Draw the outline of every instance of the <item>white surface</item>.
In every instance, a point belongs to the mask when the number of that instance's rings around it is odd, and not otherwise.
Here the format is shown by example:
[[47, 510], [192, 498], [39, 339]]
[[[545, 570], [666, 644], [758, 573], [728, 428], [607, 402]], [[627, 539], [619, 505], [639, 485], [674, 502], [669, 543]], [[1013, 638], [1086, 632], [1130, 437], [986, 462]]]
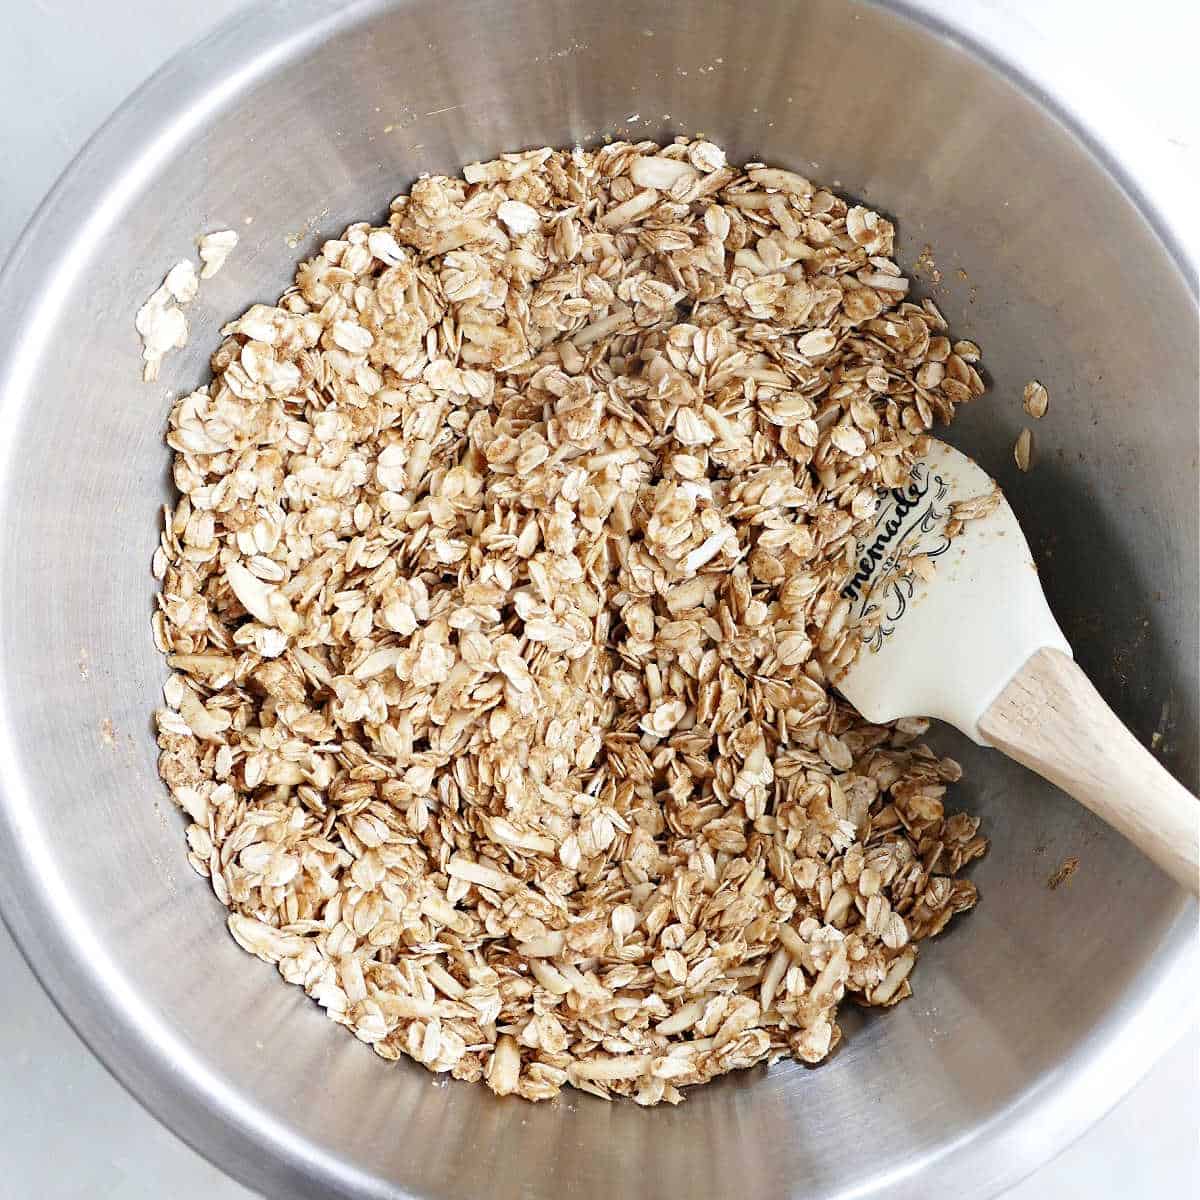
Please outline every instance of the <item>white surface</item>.
[[[148, 1116], [105, 1072], [57, 1014], [0, 926], [0, 1200], [251, 1200], [251, 1193], [219, 1173]], [[0, 187], [0, 254], [6, 253], [37, 201], [108, 111], [169, 55], [247, 4], [247, 0], [209, 0], [204, 4], [165, 5], [159, 0], [16, 0], [6, 8], [0, 47], [0, 140], [5, 166]], [[1135, 8], [1107, 0], [961, 0], [957, 12], [969, 11], [983, 30], [1009, 21], [1036, 29], [1045, 40], [1046, 62], [1067, 61], [1101, 80], [1109, 102], [1123, 106], [1126, 119], [1147, 129], [1146, 154], [1182, 174], [1188, 170], [1194, 133], [1196, 6], [1191, 0], [1148, 0]], [[1199, 1178], [1200, 1033], [1193, 1033], [1091, 1132], [1005, 1198], [1011, 1200], [1103, 1200], [1195, 1195]]]

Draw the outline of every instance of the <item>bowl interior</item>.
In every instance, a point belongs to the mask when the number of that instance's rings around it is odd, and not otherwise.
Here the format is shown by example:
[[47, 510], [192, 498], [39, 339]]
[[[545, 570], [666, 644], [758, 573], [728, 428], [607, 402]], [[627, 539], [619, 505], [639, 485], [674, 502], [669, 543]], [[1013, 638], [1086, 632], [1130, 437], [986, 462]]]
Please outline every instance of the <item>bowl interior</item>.
[[[1085, 811], [1019, 768], [945, 730], [937, 743], [966, 765], [954, 802], [982, 814], [993, 849], [973, 871], [983, 902], [923, 953], [913, 999], [882, 1016], [847, 1015], [845, 1046], [817, 1071], [789, 1063], [703, 1088], [678, 1109], [647, 1112], [573, 1095], [535, 1108], [376, 1058], [226, 937], [221, 908], [184, 861], [183, 824], [157, 779], [151, 716], [165, 672], [149, 636], [159, 507], [170, 495], [163, 433], [170, 395], [202, 381], [222, 320], [283, 290], [297, 261], [353, 220], [377, 216], [414, 178], [518, 147], [703, 132], [740, 161], [758, 158], [796, 168], [898, 218], [903, 266], [930, 261], [923, 282], [960, 335], [981, 343], [992, 391], [963, 412], [950, 437], [1000, 480], [1026, 530], [1054, 609], [1082, 664], [1121, 717], [1193, 788], [1197, 766], [1196, 306], [1179, 269], [1112, 174], [1047, 109], [968, 49], [889, 8], [832, 1], [687, 4], [416, 1], [337, 8], [308, 0], [267, 6], [171, 66], [84, 152], [11, 261], [0, 301], [0, 382], [6, 446], [0, 450], [0, 845], [4, 912], [49, 988], [97, 1050], [149, 1105], [209, 1156], [257, 1186], [293, 1196], [584, 1197], [664, 1191], [701, 1196], [988, 1195], [1047, 1155], [1115, 1098], [1171, 1008], [1189, 921], [1171, 884]], [[141, 384], [133, 313], [200, 232], [228, 226], [243, 242], [189, 311], [191, 338], [155, 385]], [[1027, 476], [1012, 464], [1024, 383], [1037, 377], [1051, 393]], [[1046, 878], [1071, 854], [1082, 864], [1070, 886], [1051, 892]]]

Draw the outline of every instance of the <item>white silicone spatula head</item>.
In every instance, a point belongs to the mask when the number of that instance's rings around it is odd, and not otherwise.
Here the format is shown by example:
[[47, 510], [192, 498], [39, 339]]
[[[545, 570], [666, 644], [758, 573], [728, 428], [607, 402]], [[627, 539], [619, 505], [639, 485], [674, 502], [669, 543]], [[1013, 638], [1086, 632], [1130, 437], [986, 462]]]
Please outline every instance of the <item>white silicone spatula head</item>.
[[993, 480], [965, 455], [934, 439], [926, 456], [915, 465], [909, 486], [884, 494], [870, 534], [858, 545], [858, 568], [842, 592], [851, 602], [850, 624], [862, 632], [863, 644], [855, 660], [834, 683], [866, 718], [880, 722], [904, 716], [932, 716], [951, 723], [982, 745], [993, 746], [1047, 778], [1121, 832], [1185, 887], [1200, 890], [1200, 805], [1123, 726], [1072, 660], [1071, 650], [1049, 610], [1029, 548], [1014, 515]]
[[[994, 481], [972, 460], [943, 442], [932, 439], [929, 452], [914, 468], [909, 487], [884, 493], [870, 534], [859, 545], [859, 568], [842, 593], [851, 600], [851, 626], [872, 625], [862, 650], [836, 686], [868, 720], [879, 721], [915, 715], [942, 718], [985, 745], [977, 723], [1018, 669], [1038, 650], [1048, 646], [1072, 654], [1047, 605], [1030, 551], [1016, 518]], [[955, 512], [970, 501], [989, 512], [954, 528]]]

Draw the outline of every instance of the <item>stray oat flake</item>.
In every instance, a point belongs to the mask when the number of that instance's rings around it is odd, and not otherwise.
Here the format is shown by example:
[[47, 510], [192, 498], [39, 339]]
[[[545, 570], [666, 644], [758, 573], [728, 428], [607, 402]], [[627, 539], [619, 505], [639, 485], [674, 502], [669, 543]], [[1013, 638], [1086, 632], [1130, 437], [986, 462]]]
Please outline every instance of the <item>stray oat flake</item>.
[[1076, 856], [1070, 856], [1063, 861], [1047, 880], [1047, 885], [1051, 890], [1055, 890], [1070, 881], [1080, 866], [1080, 859]]
[[136, 314], [135, 327], [143, 342], [143, 380], [150, 383], [157, 380], [163, 359], [170, 351], [186, 346], [189, 328], [182, 308], [196, 298], [200, 279], [208, 279], [217, 273], [238, 241], [238, 234], [232, 230], [225, 230], [197, 238], [202, 267], [199, 277], [191, 260], [181, 260], [168, 272], [162, 285], [149, 297]]
[[229, 255], [238, 243], [239, 237], [236, 231], [229, 229], [203, 235], [197, 240], [198, 252], [203, 264], [201, 272], [201, 279], [207, 279], [217, 274], [226, 261]]
[[189, 303], [197, 295], [198, 283], [194, 267], [189, 260], [180, 260], [167, 274], [162, 285], [149, 297], [136, 314], [135, 327], [143, 342], [143, 381], [151, 382], [157, 379], [162, 360], [167, 353], [186, 344], [188, 333], [188, 324], [180, 306]]
[[1031, 464], [1032, 440], [1032, 432], [1027, 428], [1023, 428], [1019, 434], [1014, 447], [1014, 457], [1017, 467], [1023, 472], [1028, 472]]
[[1023, 391], [1023, 407], [1027, 414], [1034, 419], [1041, 419], [1045, 414], [1048, 408], [1048, 391], [1039, 381], [1029, 381]]

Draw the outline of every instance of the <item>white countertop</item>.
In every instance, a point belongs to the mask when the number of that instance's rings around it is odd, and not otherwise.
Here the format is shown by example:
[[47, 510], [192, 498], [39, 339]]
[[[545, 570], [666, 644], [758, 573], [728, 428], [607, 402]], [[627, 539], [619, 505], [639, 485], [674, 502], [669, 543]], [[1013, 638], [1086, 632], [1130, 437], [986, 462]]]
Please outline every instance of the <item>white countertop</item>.
[[[0, 1131], [0, 1199], [9, 1200], [252, 1200], [249, 1191], [221, 1174], [150, 1117], [99, 1065], [51, 1005], [0, 925]], [[0, 106], [6, 167], [0, 191], [0, 256], [7, 252], [43, 193], [104, 117], [133, 87], [176, 51], [252, 0], [208, 0], [202, 5], [165, 5], [159, 0], [21, 0], [8, 7], [0, 48]], [[1147, 0], [1136, 8], [1107, 0], [962, 0], [957, 11], [973, 10], [985, 28], [1007, 21], [1035, 29], [1048, 45], [1104, 81], [1107, 92], [1150, 131], [1147, 135], [1185, 178], [1191, 176], [1195, 89], [1194, 51], [1200, 7], [1189, 0]], [[1112, 1112], [1062, 1155], [1008, 1194], [1006, 1200], [1131, 1200], [1142, 1197], [1194, 1195], [1200, 1183], [1200, 1031], [1194, 1031]]]

